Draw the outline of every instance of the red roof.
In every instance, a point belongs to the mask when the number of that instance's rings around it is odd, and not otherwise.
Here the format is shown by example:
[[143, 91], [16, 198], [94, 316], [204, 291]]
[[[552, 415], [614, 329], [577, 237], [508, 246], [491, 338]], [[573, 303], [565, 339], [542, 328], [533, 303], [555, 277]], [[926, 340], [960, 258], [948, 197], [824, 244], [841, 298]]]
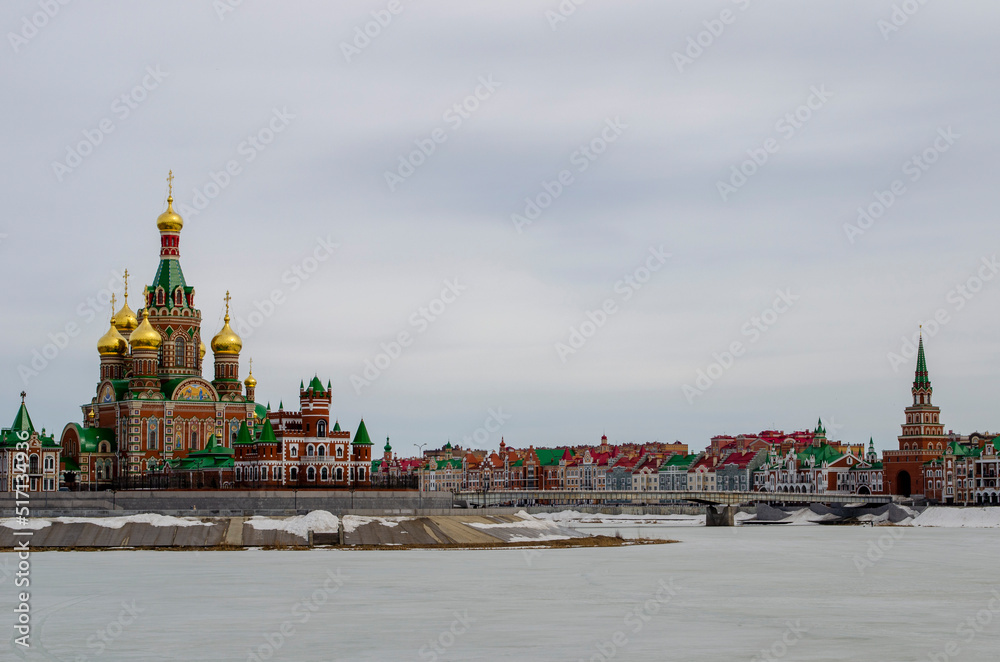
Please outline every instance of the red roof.
[[756, 456], [756, 452], [744, 452], [742, 453], [732, 453], [723, 460], [721, 464], [725, 465], [734, 464], [741, 468], [745, 468], [754, 458]]

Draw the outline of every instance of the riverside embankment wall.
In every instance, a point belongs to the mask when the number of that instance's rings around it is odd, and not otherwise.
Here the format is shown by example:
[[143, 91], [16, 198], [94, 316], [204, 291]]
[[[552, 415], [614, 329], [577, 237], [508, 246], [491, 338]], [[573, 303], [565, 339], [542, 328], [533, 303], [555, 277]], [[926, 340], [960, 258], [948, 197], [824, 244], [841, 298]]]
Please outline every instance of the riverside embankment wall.
[[[349, 513], [377, 515], [430, 514], [446, 514], [451, 512], [453, 502], [451, 493], [420, 493], [413, 491], [347, 491], [321, 490], [247, 491], [228, 490], [223, 491], [135, 490], [137, 491], [66, 492], [32, 493], [29, 500], [30, 514], [36, 517], [119, 515], [138, 513], [157, 513], [171, 515], [206, 515], [233, 516], [302, 514], [315, 510], [324, 510], [336, 514]], [[3, 493], [0, 497], [0, 518], [14, 516], [15, 493]]]

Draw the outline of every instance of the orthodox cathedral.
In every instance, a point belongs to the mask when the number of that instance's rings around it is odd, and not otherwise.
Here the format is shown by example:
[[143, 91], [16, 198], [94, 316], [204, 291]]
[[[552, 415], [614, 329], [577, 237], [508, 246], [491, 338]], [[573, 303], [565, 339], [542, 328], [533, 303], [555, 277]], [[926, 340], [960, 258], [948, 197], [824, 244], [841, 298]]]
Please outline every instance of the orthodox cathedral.
[[[228, 291], [225, 298], [226, 312], [223, 326], [210, 341], [215, 374], [211, 382], [202, 376], [207, 349], [202, 337], [200, 310], [195, 307], [195, 288], [186, 282], [180, 263], [180, 235], [185, 222], [172, 208], [172, 172], [167, 207], [157, 220], [160, 237], [159, 263], [152, 283], [143, 290], [139, 315], [129, 307], [127, 273], [123, 306], [112, 315], [107, 332], [96, 342], [101, 368], [95, 396], [82, 407], [83, 424], [69, 423], [63, 430], [60, 442], [65, 475], [72, 476], [80, 490], [106, 485], [116, 479], [172, 472], [211, 473], [212, 481], [198, 481], [206, 487], [229, 487], [247, 483], [250, 476], [270, 487], [360, 485], [369, 481], [371, 442], [362, 422], [352, 443], [349, 433], [329, 424], [330, 389], [314, 378], [307, 390], [302, 383], [299, 397], [306, 412], [272, 412], [255, 401], [256, 380], [249, 369], [246, 380], [240, 381], [240, 356], [244, 343], [230, 326]], [[262, 478], [261, 455], [257, 451], [262, 438], [269, 457]]]

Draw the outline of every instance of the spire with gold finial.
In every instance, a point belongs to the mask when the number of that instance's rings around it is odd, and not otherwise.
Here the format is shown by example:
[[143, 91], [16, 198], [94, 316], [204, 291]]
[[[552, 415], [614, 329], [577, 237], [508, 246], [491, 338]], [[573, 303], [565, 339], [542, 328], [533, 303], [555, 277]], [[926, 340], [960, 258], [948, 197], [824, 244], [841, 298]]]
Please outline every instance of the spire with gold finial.
[[120, 355], [124, 353], [127, 347], [127, 341], [120, 333], [115, 322], [117, 317], [114, 312], [116, 298], [112, 293], [111, 304], [112, 316], [110, 322], [110, 328], [99, 340], [97, 344], [97, 348], [101, 356], [109, 356]]
[[212, 340], [211, 345], [212, 351], [217, 354], [239, 354], [242, 348], [242, 340], [230, 327], [229, 303], [231, 299], [228, 289], [225, 297], [226, 307], [226, 311], [224, 319], [224, 326]]
[[173, 200], [172, 195], [172, 183], [174, 178], [172, 174], [172, 170], [170, 170], [167, 178], [169, 190], [167, 199], [168, 205], [167, 210], [161, 214], [157, 220], [157, 227], [162, 232], [180, 232], [184, 223], [182, 218], [173, 210], [172, 205]]
[[124, 332], [130, 332], [138, 328], [139, 322], [135, 312], [128, 306], [128, 271], [126, 268], [123, 275], [124, 283], [124, 303], [121, 309], [112, 317], [112, 322], [119, 331]]
[[248, 376], [244, 382], [245, 386], [249, 389], [254, 389], [257, 384], [257, 380], [253, 377], [252, 370], [252, 365], [253, 361], [252, 357], [249, 361], [249, 372]]

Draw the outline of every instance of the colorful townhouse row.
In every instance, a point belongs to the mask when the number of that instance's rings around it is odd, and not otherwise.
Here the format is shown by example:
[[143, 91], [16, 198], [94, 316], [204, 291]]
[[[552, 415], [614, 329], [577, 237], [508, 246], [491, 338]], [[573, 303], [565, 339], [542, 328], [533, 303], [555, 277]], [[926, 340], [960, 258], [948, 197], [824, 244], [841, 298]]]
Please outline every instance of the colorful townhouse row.
[[447, 458], [447, 445], [419, 469], [421, 488], [428, 491], [479, 491], [536, 490], [653, 492], [657, 491], [730, 492], [768, 491], [773, 492], [870, 494], [881, 492], [881, 467], [872, 443], [863, 457], [855, 448], [827, 442], [821, 424], [815, 433], [781, 437], [761, 448], [770, 433], [741, 436], [742, 441], [716, 445], [699, 454], [689, 454], [686, 448], [660, 456], [643, 448], [631, 453], [609, 444], [605, 435], [598, 446], [548, 449], [530, 447], [522, 450], [508, 448], [502, 439], [499, 451], [483, 456], [470, 452]]

